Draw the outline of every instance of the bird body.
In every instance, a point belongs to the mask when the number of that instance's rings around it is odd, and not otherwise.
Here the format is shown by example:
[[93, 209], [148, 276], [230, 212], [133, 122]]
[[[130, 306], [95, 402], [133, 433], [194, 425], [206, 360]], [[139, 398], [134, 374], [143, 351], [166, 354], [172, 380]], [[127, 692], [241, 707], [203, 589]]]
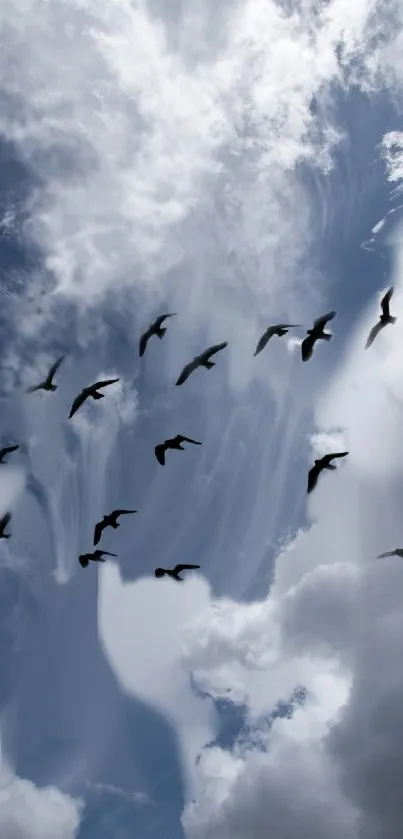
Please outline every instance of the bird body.
[[0, 539], [6, 539], [10, 538], [11, 534], [7, 534], [4, 532], [11, 519], [11, 514], [12, 513], [8, 512], [0, 518]]
[[161, 465], [165, 465], [165, 454], [168, 449], [184, 450], [182, 443], [187, 442], [197, 445], [201, 445], [201, 442], [185, 436], [179, 434], [174, 437], [166, 440], [162, 443], [155, 446], [155, 455], [158, 461]]
[[103, 530], [108, 526], [114, 529], [116, 529], [121, 525], [117, 520], [119, 516], [127, 514], [133, 514], [137, 512], [136, 510], [128, 510], [118, 509], [114, 510], [109, 514], [104, 515], [102, 521], [98, 522], [95, 526], [94, 531], [94, 545], [98, 544], [100, 540]]
[[160, 578], [166, 575], [179, 582], [184, 581], [180, 574], [183, 570], [195, 570], [200, 568], [200, 565], [184, 564], [177, 564], [173, 569], [169, 569], [159, 568], [155, 569], [155, 577]]
[[26, 393], [32, 393], [39, 390], [43, 390], [53, 392], [57, 390], [57, 386], [53, 382], [53, 378], [63, 361], [66, 355], [61, 355], [49, 370], [48, 374], [45, 380], [37, 385], [27, 388]]
[[7, 462], [8, 461], [4, 461], [4, 458], [9, 454], [15, 451], [19, 448], [19, 445], [13, 445], [15, 446], [4, 447], [0, 449], [0, 464]]
[[332, 453], [315, 460], [314, 465], [309, 472], [308, 477], [308, 483], [307, 492], [310, 493], [316, 486], [320, 473], [325, 469], [332, 471], [336, 469], [335, 465], [331, 463], [332, 459], [348, 456], [349, 452], [342, 452], [340, 453]]
[[105, 562], [103, 557], [107, 555], [115, 557], [118, 555], [108, 551], [104, 551], [97, 549], [91, 553], [83, 554], [79, 556], [79, 562], [82, 567], [87, 567], [90, 561], [101, 562]]
[[211, 361], [211, 356], [228, 346], [228, 342], [223, 342], [207, 349], [201, 354], [197, 356], [183, 368], [176, 382], [176, 386], [182, 385], [198, 367], [204, 367], [208, 370], [215, 366], [215, 362]]
[[314, 322], [313, 328], [307, 330], [307, 337], [302, 341], [301, 348], [302, 360], [306, 361], [311, 358], [316, 341], [321, 340], [330, 341], [332, 337], [332, 333], [327, 333], [323, 330], [327, 323], [335, 317], [336, 311], [332, 311], [318, 318]]
[[261, 352], [265, 347], [271, 338], [276, 335], [280, 337], [288, 333], [290, 328], [299, 326], [299, 324], [276, 324], [268, 327], [261, 337], [257, 345], [254, 355], [255, 356]]
[[87, 399], [91, 397], [95, 400], [99, 400], [104, 398], [104, 394], [98, 393], [98, 389], [105, 387], [119, 381], [118, 377], [113, 379], [99, 381], [83, 389], [74, 400], [71, 407], [69, 418], [71, 418], [78, 410], [85, 401]]
[[381, 301], [381, 313], [377, 324], [371, 329], [365, 347], [366, 349], [370, 347], [379, 333], [383, 329], [389, 324], [394, 324], [398, 318], [390, 315], [389, 306], [394, 290], [391, 286], [384, 296]]
[[144, 355], [149, 339], [154, 335], [162, 339], [166, 331], [166, 327], [162, 327], [162, 324], [166, 319], [176, 315], [178, 313], [166, 313], [159, 316], [140, 337], [139, 346], [139, 353], [140, 357]]

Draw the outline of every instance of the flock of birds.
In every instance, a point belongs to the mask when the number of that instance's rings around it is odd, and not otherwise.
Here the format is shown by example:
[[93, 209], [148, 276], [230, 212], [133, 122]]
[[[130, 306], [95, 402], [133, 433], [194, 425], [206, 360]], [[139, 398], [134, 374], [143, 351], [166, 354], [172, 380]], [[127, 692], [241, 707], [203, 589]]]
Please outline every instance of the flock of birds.
[[[336, 315], [335, 310], [317, 318], [301, 344], [302, 361], [307, 362], [311, 357], [317, 340], [331, 341], [332, 333], [325, 332], [325, 327]], [[176, 386], [182, 385], [194, 371], [201, 367], [209, 370], [215, 366], [212, 356], [227, 347], [228, 342], [223, 342], [208, 348], [189, 362], [182, 370], [176, 382]], [[336, 470], [333, 460], [346, 457], [349, 451], [330, 453], [316, 459], [308, 474], [307, 492], [311, 493], [316, 486], [322, 470]], [[82, 389], [73, 401], [68, 418], [73, 417], [87, 399], [99, 400], [105, 397], [99, 390], [119, 381], [119, 378], [98, 381]], [[392, 286], [381, 300], [381, 313], [375, 326], [371, 329], [365, 347], [370, 347], [381, 330], [390, 324], [394, 324], [397, 319], [390, 314], [389, 306], [394, 290]], [[187, 442], [196, 445], [201, 445], [200, 441], [179, 434], [155, 446], [155, 455], [160, 465], [165, 466], [165, 456], [168, 449], [183, 450], [183, 443]], [[144, 356], [150, 338], [154, 335], [161, 339], [167, 330], [162, 325], [166, 319], [174, 316], [178, 313], [166, 313], [159, 316], [142, 335], [139, 342], [139, 355]], [[93, 544], [97, 546], [106, 527], [117, 529], [120, 525], [118, 521], [119, 516], [134, 514], [137, 510], [115, 509], [95, 525]], [[302, 325], [281, 323], [269, 326], [259, 340], [254, 355], [258, 355], [266, 346], [272, 337], [286, 335], [290, 329]], [[38, 384], [28, 388], [26, 392], [31, 393], [40, 390], [52, 392], [58, 390], [53, 380], [65, 357], [63, 354], [51, 367], [45, 379]], [[200, 565], [184, 564], [177, 564], [173, 569], [156, 568], [154, 573], [157, 578], [167, 575], [177, 581], [182, 581], [181, 571], [199, 569]], [[105, 562], [104, 557], [118, 555], [96, 547], [94, 551], [80, 555], [78, 559], [82, 568], [88, 567], [90, 561]], [[11, 536], [4, 531], [11, 520], [11, 513], [7, 512], [0, 520], [0, 539], [7, 539]], [[5, 457], [18, 449], [18, 445], [0, 448], [0, 464], [5, 463]], [[403, 549], [397, 549], [380, 554], [378, 558], [396, 555], [403, 558]]]

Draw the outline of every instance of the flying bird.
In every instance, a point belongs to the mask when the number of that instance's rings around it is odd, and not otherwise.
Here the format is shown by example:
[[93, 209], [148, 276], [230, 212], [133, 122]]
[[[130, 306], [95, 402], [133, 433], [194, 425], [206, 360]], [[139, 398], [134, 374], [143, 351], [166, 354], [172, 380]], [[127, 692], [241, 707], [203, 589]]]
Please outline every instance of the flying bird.
[[155, 577], [160, 578], [166, 575], [177, 581], [184, 581], [180, 574], [183, 570], [193, 570], [201, 568], [199, 565], [185, 564], [177, 564], [173, 569], [155, 568]]
[[332, 337], [332, 333], [327, 333], [323, 330], [327, 323], [335, 317], [336, 311], [332, 311], [316, 319], [312, 329], [307, 330], [307, 337], [302, 341], [301, 348], [302, 360], [306, 361], [311, 358], [314, 346], [317, 340], [321, 340], [330, 341]]
[[119, 516], [127, 514], [133, 514], [137, 512], [136, 510], [115, 509], [110, 514], [104, 515], [102, 521], [98, 522], [95, 526], [94, 531], [94, 545], [97, 545], [99, 543], [103, 530], [108, 526], [116, 530], [121, 524], [116, 520]]
[[207, 349], [201, 354], [197, 356], [189, 363], [185, 366], [180, 374], [178, 379], [176, 382], [176, 386], [182, 385], [195, 370], [199, 367], [204, 367], [208, 370], [215, 366], [215, 362], [210, 360], [211, 356], [225, 348], [228, 344], [228, 342], [223, 342]]
[[107, 551], [103, 551], [97, 548], [94, 552], [90, 553], [83, 554], [79, 556], [79, 563], [83, 568], [87, 567], [90, 561], [101, 562], [105, 562], [105, 559], [102, 558], [107, 555], [116, 557], [118, 555]]
[[4, 461], [4, 458], [9, 454], [15, 451], [19, 448], [19, 445], [13, 445], [15, 446], [4, 447], [0, 449], [0, 464], [1, 464], [8, 461]]
[[11, 534], [7, 534], [4, 532], [11, 519], [11, 513], [7, 512], [5, 515], [0, 518], [0, 539], [6, 539], [10, 538]]
[[255, 356], [261, 352], [265, 347], [268, 342], [272, 337], [276, 335], [280, 337], [284, 335], [288, 332], [290, 328], [300, 326], [299, 324], [277, 324], [275, 325], [269, 326], [261, 337], [257, 345], [254, 355]]
[[98, 389], [105, 387], [119, 381], [119, 377], [113, 379], [100, 381], [95, 383], [94, 384], [83, 389], [74, 400], [71, 407], [69, 418], [71, 418], [78, 410], [87, 398], [92, 397], [95, 401], [104, 398], [104, 394], [98, 393]]
[[335, 453], [327, 454], [321, 458], [315, 460], [315, 465], [310, 470], [308, 476], [308, 483], [307, 492], [310, 493], [316, 486], [320, 474], [324, 469], [331, 470], [335, 470], [336, 466], [330, 462], [335, 458], [339, 458], [347, 456], [350, 452], [343, 452], [339, 453]]
[[389, 304], [395, 289], [391, 286], [384, 296], [381, 301], [381, 308], [382, 312], [379, 317], [378, 323], [371, 329], [366, 343], [365, 348], [369, 348], [371, 346], [378, 334], [386, 325], [395, 323], [397, 318], [390, 315]]
[[165, 319], [176, 315], [178, 313], [166, 313], [159, 316], [140, 337], [139, 346], [139, 355], [143, 356], [150, 338], [155, 335], [162, 339], [166, 331], [166, 327], [162, 327], [162, 323], [166, 320]]
[[31, 393], [40, 390], [52, 391], [53, 392], [57, 390], [57, 386], [53, 382], [53, 378], [63, 361], [66, 355], [61, 355], [58, 359], [51, 367], [45, 380], [37, 385], [27, 388], [26, 393]]
[[397, 548], [392, 551], [388, 551], [380, 554], [377, 558], [381, 558], [390, 557], [395, 555], [401, 558], [403, 558], [403, 549], [401, 548]]
[[201, 442], [185, 436], [178, 434], [174, 438], [166, 439], [163, 444], [158, 444], [155, 448], [155, 454], [158, 461], [161, 465], [165, 466], [165, 454], [168, 449], [185, 450], [181, 443], [188, 442], [197, 445], [201, 445]]

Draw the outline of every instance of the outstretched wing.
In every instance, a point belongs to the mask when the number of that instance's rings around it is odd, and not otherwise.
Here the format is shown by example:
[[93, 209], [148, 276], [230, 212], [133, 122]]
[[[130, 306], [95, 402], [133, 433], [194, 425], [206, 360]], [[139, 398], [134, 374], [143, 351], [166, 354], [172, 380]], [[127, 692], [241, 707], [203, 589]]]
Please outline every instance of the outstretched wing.
[[313, 491], [317, 484], [319, 475], [321, 470], [319, 466], [315, 464], [310, 470], [308, 474], [308, 478], [307, 491], [309, 493]]
[[392, 550], [394, 551], [388, 551], [380, 554], [377, 558], [381, 558], [390, 557], [396, 555], [396, 550]]
[[384, 328], [385, 324], [384, 324], [380, 321], [378, 321], [378, 322], [371, 330], [368, 337], [365, 347], [366, 349], [370, 347], [373, 343], [377, 336], [380, 331]]
[[324, 328], [328, 322], [334, 318], [336, 314], [336, 310], [335, 312], [334, 310], [330, 312], [321, 316], [314, 321], [314, 329], [319, 331], [320, 330], [324, 329]]
[[119, 381], [119, 378], [114, 378], [112, 379], [106, 380], [102, 380], [95, 383], [91, 386], [91, 390], [97, 390], [101, 388], [105, 387]]
[[227, 347], [228, 343], [226, 340], [225, 342], [219, 343], [221, 344], [214, 345], [205, 350], [203, 354], [202, 355], [203, 357], [208, 359], [209, 358], [213, 355]]
[[99, 542], [103, 531], [106, 526], [107, 526], [104, 521], [100, 521], [95, 525], [94, 530], [94, 545], [97, 545]]
[[394, 290], [393, 286], [389, 288], [389, 289], [384, 296], [381, 301], [381, 305], [382, 313], [385, 317], [389, 317], [390, 316], [389, 305], [391, 299], [393, 295]]
[[141, 358], [143, 356], [147, 346], [148, 341], [151, 336], [151, 330], [150, 328], [144, 332], [141, 336], [139, 342], [139, 354]]
[[11, 519], [12, 515], [9, 511], [0, 519], [0, 527], [2, 531], [4, 530], [9, 523]]
[[100, 550], [99, 552], [95, 551], [94, 554], [97, 554], [99, 559], [103, 560], [102, 559], [102, 556], [106, 556], [104, 555], [110, 556], [117, 557], [117, 555], [118, 554], [107, 551], [104, 551]]
[[32, 386], [28, 387], [25, 391], [27, 393], [32, 393], [39, 390], [43, 388], [43, 383], [38, 384], [40, 385]]
[[201, 567], [199, 565], [185, 564], [177, 564], [174, 569], [172, 569], [175, 574], [180, 573], [185, 570], [193, 570], [198, 569]]
[[155, 324], [154, 323], [156, 329], [160, 328], [163, 323], [166, 319], [176, 315], [178, 313], [166, 313], [161, 315], [156, 319]]
[[182, 435], [178, 435], [177, 438], [177, 439], [179, 443], [183, 442], [187, 442], [198, 445], [201, 445], [201, 442], [188, 437]]
[[47, 379], [49, 381], [51, 381], [64, 360], [65, 356], [64, 354], [58, 358], [56, 362], [52, 365], [49, 371]]
[[301, 346], [301, 350], [302, 360], [305, 362], [311, 358], [315, 342], [315, 338], [311, 335], [308, 335], [302, 342]]
[[132, 514], [137, 513], [137, 510], [117, 509], [118, 510], [113, 510], [111, 514], [109, 515], [116, 517], [121, 516], [119, 515]]
[[0, 450], [0, 460], [8, 454], [9, 454], [15, 451], [19, 448], [19, 445], [15, 445], [13, 446], [5, 447], [1, 449]]
[[350, 453], [346, 451], [347, 452], [334, 453], [330, 453], [326, 455], [323, 457], [323, 461], [329, 463], [334, 459], [337, 458], [341, 458], [346, 456]]
[[69, 419], [75, 414], [84, 402], [89, 396], [88, 389], [84, 388], [73, 401], [69, 415]]
[[276, 326], [269, 326], [263, 334], [259, 340], [255, 350], [254, 355], [255, 356], [261, 352], [267, 344], [271, 337], [276, 334]]
[[165, 457], [166, 447], [165, 443], [164, 443], [156, 445], [155, 448], [155, 455], [159, 463], [164, 466], [165, 464]]
[[176, 382], [176, 386], [181, 385], [186, 381], [193, 371], [194, 371], [200, 366], [200, 362], [198, 358], [195, 358], [183, 368]]

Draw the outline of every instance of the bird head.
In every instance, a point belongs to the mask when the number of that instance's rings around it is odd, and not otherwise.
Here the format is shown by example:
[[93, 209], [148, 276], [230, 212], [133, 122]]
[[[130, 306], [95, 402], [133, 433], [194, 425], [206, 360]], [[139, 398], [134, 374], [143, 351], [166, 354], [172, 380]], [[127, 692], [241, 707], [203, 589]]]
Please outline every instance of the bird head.
[[156, 568], [158, 569], [155, 569], [155, 577], [159, 578], [163, 577], [165, 573], [164, 569], [160, 568]]

